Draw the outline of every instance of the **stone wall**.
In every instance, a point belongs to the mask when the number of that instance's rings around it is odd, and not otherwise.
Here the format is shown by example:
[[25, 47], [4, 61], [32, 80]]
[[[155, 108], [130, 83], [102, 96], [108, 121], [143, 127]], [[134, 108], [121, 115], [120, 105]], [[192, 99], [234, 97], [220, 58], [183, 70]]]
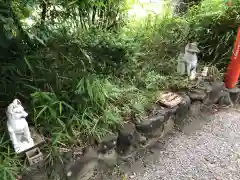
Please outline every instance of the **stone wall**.
[[[136, 152], [143, 148], [146, 148], [164, 136], [176, 126], [183, 124], [185, 119], [186, 119], [190, 116], [197, 116], [204, 111], [211, 111], [213, 107], [217, 105], [222, 106], [231, 106], [239, 101], [239, 94], [240, 92], [238, 88], [230, 90], [225, 89], [224, 83], [219, 81], [211, 82], [203, 82], [197, 87], [186, 92], [176, 92], [182, 99], [180, 103], [173, 107], [167, 107], [163, 104], [156, 103], [148, 107], [149, 115], [137, 122], [126, 122], [116, 135], [107, 137], [100, 142], [97, 149], [96, 162], [97, 166], [103, 163], [107, 164], [109, 166], [115, 165], [125, 159], [133, 157]], [[68, 179], [84, 179], [83, 177], [79, 178], [83, 173], [84, 168], [78, 167], [76, 175], [72, 177], [73, 166], [67, 169]], [[93, 176], [93, 171], [96, 166], [89, 168]], [[84, 178], [87, 179], [91, 176]]]

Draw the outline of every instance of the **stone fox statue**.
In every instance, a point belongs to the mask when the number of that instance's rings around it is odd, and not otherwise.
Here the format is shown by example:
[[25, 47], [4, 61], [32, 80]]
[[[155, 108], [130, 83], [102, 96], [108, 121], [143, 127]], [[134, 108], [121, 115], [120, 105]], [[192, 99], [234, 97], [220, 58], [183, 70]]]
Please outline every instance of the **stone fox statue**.
[[6, 112], [8, 120], [7, 121], [7, 125], [9, 134], [15, 150], [15, 152], [19, 153], [30, 148], [34, 146], [34, 143], [32, 138], [31, 137], [26, 118], [28, 115], [28, 113], [24, 111], [24, 109], [21, 104], [21, 102], [17, 99], [15, 99], [8, 107]]
[[191, 79], [195, 79], [196, 74], [196, 70], [198, 61], [197, 54], [198, 53], [200, 52], [197, 46], [197, 43], [195, 42], [191, 43], [188, 43], [185, 48], [185, 53], [180, 53], [178, 61], [178, 71], [182, 76], [187, 70], [187, 73], [190, 78]]

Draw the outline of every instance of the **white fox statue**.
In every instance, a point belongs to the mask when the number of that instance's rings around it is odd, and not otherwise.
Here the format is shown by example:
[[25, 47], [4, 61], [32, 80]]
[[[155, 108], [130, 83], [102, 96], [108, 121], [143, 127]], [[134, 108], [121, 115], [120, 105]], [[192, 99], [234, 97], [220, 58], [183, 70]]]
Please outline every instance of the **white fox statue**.
[[177, 70], [179, 74], [183, 75], [187, 72], [188, 75], [191, 80], [195, 79], [196, 77], [196, 70], [198, 62], [197, 53], [199, 53], [200, 52], [197, 46], [197, 43], [195, 42], [191, 43], [188, 43], [185, 48], [185, 53], [180, 53], [179, 57], [178, 58], [178, 63]]

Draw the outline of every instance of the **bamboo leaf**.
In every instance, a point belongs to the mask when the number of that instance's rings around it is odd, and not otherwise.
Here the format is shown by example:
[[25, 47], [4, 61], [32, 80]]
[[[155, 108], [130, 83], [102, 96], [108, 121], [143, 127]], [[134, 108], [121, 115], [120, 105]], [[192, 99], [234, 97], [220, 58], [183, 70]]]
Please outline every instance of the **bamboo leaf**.
[[26, 56], [24, 56], [25, 63], [26, 63], [29, 69], [32, 73], [34, 72], [33, 69]]
[[38, 114], [36, 118], [36, 120], [40, 117], [43, 112], [49, 107], [46, 106], [42, 109], [41, 110]]
[[70, 110], [75, 111], [73, 107], [66, 103], [67, 102], [62, 101], [62, 104], [69, 108]]
[[59, 113], [61, 117], [62, 114], [62, 102], [60, 100], [59, 105]]
[[48, 107], [49, 111], [50, 111], [51, 117], [55, 119], [57, 116], [57, 114], [55, 110], [54, 110], [50, 107]]
[[66, 129], [65, 123], [59, 118], [57, 118], [58, 123], [60, 124], [63, 129]]
[[74, 0], [76, 1], [69, 2], [67, 5], [67, 7], [71, 6], [78, 2], [78, 0]]

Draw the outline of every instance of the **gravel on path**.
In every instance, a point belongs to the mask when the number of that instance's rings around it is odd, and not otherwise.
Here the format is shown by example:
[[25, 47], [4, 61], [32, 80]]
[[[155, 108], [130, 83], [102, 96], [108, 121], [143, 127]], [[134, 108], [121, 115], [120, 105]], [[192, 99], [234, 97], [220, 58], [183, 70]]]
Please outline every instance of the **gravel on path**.
[[165, 149], [158, 152], [157, 159], [155, 162], [148, 163], [146, 168], [144, 168], [143, 172], [135, 172], [135, 175], [130, 178], [132, 180], [240, 180], [240, 111], [234, 110], [220, 112], [212, 116], [210, 121], [204, 124], [202, 128], [189, 134], [183, 132], [172, 137], [167, 141]]

